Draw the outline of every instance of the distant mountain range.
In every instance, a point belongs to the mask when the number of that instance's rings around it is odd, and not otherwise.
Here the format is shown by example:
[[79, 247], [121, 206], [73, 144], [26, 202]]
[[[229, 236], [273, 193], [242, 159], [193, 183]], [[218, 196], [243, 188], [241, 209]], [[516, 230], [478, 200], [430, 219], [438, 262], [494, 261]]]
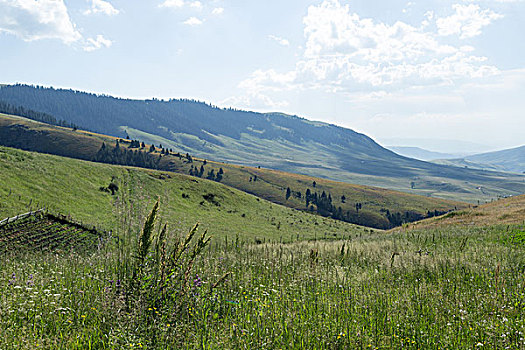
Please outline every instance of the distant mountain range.
[[525, 173], [525, 146], [515, 148], [492, 152], [473, 155], [461, 158], [441, 160], [436, 161], [436, 163], [450, 165], [461, 166], [470, 168], [521, 173]]
[[279, 113], [259, 113], [230, 109], [222, 109], [205, 103], [192, 100], [133, 100], [69, 90], [20, 85], [11, 85], [0, 87], [0, 101], [51, 115], [58, 120], [74, 124], [88, 130], [120, 137], [128, 137], [170, 148], [179, 152], [188, 152], [199, 157], [225, 162], [263, 167], [360, 184], [370, 185], [437, 197], [470, 201], [489, 200], [498, 196], [525, 193], [525, 176], [511, 175], [435, 164], [404, 157], [384, 148], [365, 135], [337, 126]]
[[426, 161], [430, 161], [438, 159], [452, 159], [461, 157], [463, 155], [457, 154], [436, 152], [417, 147], [405, 146], [387, 146], [386, 148], [391, 150], [396, 153], [403, 156], [412, 158]]
[[381, 145], [388, 145], [408, 147], [415, 147], [420, 148], [434, 152], [449, 154], [455, 154], [459, 157], [475, 154], [483, 153], [492, 151], [494, 147], [488, 144], [482, 144], [463, 140], [451, 139], [414, 138], [398, 137], [386, 137], [378, 140]]

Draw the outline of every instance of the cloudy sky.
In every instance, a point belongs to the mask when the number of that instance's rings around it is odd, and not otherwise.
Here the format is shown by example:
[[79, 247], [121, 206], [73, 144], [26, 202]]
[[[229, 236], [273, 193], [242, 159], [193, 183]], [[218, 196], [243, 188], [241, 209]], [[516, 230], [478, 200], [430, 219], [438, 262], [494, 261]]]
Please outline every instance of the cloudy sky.
[[[260, 111], [279, 111], [337, 124], [365, 133], [384, 144], [415, 145], [443, 151], [469, 151], [461, 148], [497, 149], [525, 145], [525, 0], [421, 0], [409, 1], [387, 0], [261, 0], [0, 0], [0, 83], [25, 83], [69, 88], [133, 98], [194, 98], [220, 105]], [[469, 143], [444, 142], [435, 140], [461, 140]]]

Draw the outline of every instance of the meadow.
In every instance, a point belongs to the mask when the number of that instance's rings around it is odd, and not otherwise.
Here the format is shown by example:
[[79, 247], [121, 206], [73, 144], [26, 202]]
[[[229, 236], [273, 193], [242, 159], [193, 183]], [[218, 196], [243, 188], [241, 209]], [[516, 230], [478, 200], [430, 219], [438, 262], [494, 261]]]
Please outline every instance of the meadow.
[[520, 349], [525, 347], [525, 273], [524, 227], [451, 227], [440, 229], [386, 233], [357, 233], [344, 240], [312, 240], [289, 243], [258, 243], [245, 239], [212, 238], [209, 242], [195, 234], [170, 270], [167, 289], [157, 288], [162, 280], [159, 246], [173, 256], [186, 239], [175, 231], [166, 233], [163, 240], [160, 228], [165, 218], [159, 217], [151, 232], [150, 244], [140, 265], [140, 235], [136, 227], [121, 233], [119, 242], [111, 239], [94, 251], [74, 250], [58, 253], [41, 253], [34, 251], [3, 252], [0, 273], [0, 348], [102, 349], [106, 348], [269, 349], [400, 349]]
[[[58, 244], [59, 249], [42, 250], [31, 245], [21, 246], [2, 238], [0, 249], [0, 349], [305, 349], [525, 349], [525, 225], [521, 223], [488, 226], [451, 224], [421, 229], [405, 226], [395, 231], [374, 230], [316, 216], [271, 203], [212, 181], [158, 171], [98, 164], [0, 147], [0, 212], [2, 218], [44, 206], [54, 214], [65, 214], [89, 227], [95, 226], [101, 235], [90, 244]], [[114, 195], [103, 189], [111, 183], [119, 186]]]

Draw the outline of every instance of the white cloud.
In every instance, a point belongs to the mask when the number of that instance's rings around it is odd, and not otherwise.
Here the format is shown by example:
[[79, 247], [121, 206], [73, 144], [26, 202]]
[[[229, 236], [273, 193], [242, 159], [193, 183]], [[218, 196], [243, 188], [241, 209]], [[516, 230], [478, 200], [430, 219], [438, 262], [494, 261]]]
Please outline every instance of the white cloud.
[[224, 8], [220, 7], [216, 8], [214, 8], [212, 12], [212, 15], [219, 15], [223, 14], [224, 10]]
[[[199, 10], [199, 17], [193, 16], [190, 17], [182, 23], [187, 25], [194, 26], [198, 26], [203, 24], [211, 16], [216, 16], [220, 15], [224, 12], [224, 8], [220, 7], [213, 7], [218, 1], [211, 1], [203, 2], [196, 0], [166, 0], [157, 6], [164, 8], [170, 8], [179, 10], [184, 13], [190, 12], [194, 13]], [[206, 8], [206, 12], [203, 15], [202, 10]]]
[[[368, 92], [389, 90], [394, 91], [416, 86], [437, 86], [452, 85], [467, 80], [498, 74], [499, 69], [487, 63], [487, 57], [473, 55], [474, 47], [467, 45], [458, 46], [454, 41], [448, 43], [430, 27], [430, 22], [437, 22], [432, 11], [424, 15], [428, 23], [418, 27], [399, 21], [392, 24], [383, 23], [369, 18], [362, 18], [357, 14], [352, 12], [349, 5], [341, 5], [338, 0], [326, 0], [317, 6], [310, 6], [303, 20], [306, 43], [304, 53], [296, 63], [294, 69], [283, 73], [273, 70], [257, 70], [239, 84], [239, 88], [244, 90], [250, 96], [276, 96], [283, 91], [315, 89], [333, 93], [342, 93], [347, 95], [357, 91]], [[479, 11], [469, 12], [474, 19], [466, 21], [457, 35], [471, 37], [484, 25], [485, 17], [495, 20], [496, 13]], [[481, 20], [476, 22], [474, 14], [480, 14]]]
[[159, 5], [159, 7], [174, 8], [181, 8], [186, 6], [189, 7], [201, 10], [203, 7], [202, 3], [199, 1], [194, 1], [174, 0], [167, 0], [165, 1]]
[[182, 22], [187, 25], [193, 26], [197, 26], [203, 24], [203, 21], [198, 18], [194, 17], [190, 17], [186, 21]]
[[97, 14], [99, 13], [111, 16], [119, 14], [119, 10], [115, 9], [112, 4], [106, 1], [102, 0], [92, 0], [91, 8], [85, 11], [84, 14], [86, 15]]
[[279, 45], [284, 46], [289, 46], [290, 44], [288, 40], [281, 37], [276, 36], [272, 35], [270, 35], [267, 37], [271, 40], [276, 41]]
[[[263, 90], [270, 91], [279, 91], [283, 90], [292, 89], [297, 76], [296, 72], [289, 72], [285, 74], [279, 73], [272, 69], [266, 71], [258, 70], [253, 73], [250, 78], [243, 81], [239, 84], [239, 87], [253, 93]], [[267, 81], [272, 81], [274, 84], [265, 87], [261, 89], [261, 84]]]
[[104, 47], [107, 48], [111, 47], [112, 43], [112, 41], [105, 38], [101, 35], [96, 35], [96, 39], [90, 38], [87, 39], [83, 49], [88, 52], [94, 51]]
[[188, 4], [188, 6], [193, 7], [191, 8], [202, 9], [203, 6], [201, 2], [199, 1], [190, 1]]
[[185, 2], [182, 0], [167, 0], [160, 4], [159, 7], [176, 8], [180, 8], [184, 6]]
[[481, 29], [495, 20], [502, 18], [502, 15], [496, 13], [489, 9], [481, 10], [479, 6], [474, 4], [465, 5], [455, 4], [452, 8], [456, 11], [453, 15], [446, 17], [437, 19], [436, 23], [439, 35], [447, 36], [450, 35], [458, 35], [462, 39], [470, 38], [481, 34]]
[[101, 35], [97, 35], [95, 39], [91, 38], [85, 39], [76, 28], [74, 23], [70, 19], [67, 9], [63, 0], [0, 0], [0, 32], [3, 32], [14, 35], [25, 41], [31, 41], [47, 39], [52, 39], [59, 40], [68, 45], [74, 45], [86, 51], [91, 51], [106, 47], [110, 47], [112, 42]]
[[240, 96], [233, 96], [225, 99], [218, 104], [226, 108], [227, 107], [236, 106], [236, 108], [248, 108], [252, 110], [256, 110], [260, 108], [265, 111], [268, 108], [272, 108], [278, 110], [283, 108], [289, 106], [289, 102], [283, 100], [277, 101], [263, 94], [257, 94], [253, 94]]
[[412, 8], [415, 4], [414, 2], [410, 1], [405, 5], [405, 7], [402, 11], [402, 13], [406, 13], [410, 12]]
[[516, 146], [523, 143], [523, 112], [525, 101], [522, 97], [525, 80], [525, 69], [506, 71], [479, 81], [473, 80], [454, 89], [425, 89], [421, 91], [399, 91], [375, 100], [352, 101], [349, 105], [358, 105], [359, 109], [367, 111], [362, 117], [352, 119], [353, 126], [383, 138], [390, 138], [394, 135], [409, 139], [415, 134], [429, 138], [455, 139], [479, 142], [485, 145], [501, 144], [497, 147]]
[[63, 0], [42, 0], [38, 1], [28, 0], [0, 0], [0, 32], [5, 32], [16, 36], [25, 41], [30, 41], [44, 39], [57, 39], [67, 44], [79, 41], [82, 37], [75, 27], [70, 18], [66, 7]]
[[[286, 90], [291, 91], [295, 84], [296, 72], [289, 72], [285, 74], [281, 74], [272, 69], [266, 71], [258, 70], [253, 73], [250, 78], [243, 81], [239, 84], [239, 88], [244, 91], [244, 95], [231, 97], [221, 102], [221, 105], [228, 106], [234, 105], [238, 107], [255, 109], [260, 108], [272, 108], [277, 109], [286, 107], [290, 104], [279, 96], [275, 98], [269, 97], [267, 93], [274, 93]], [[266, 84], [269, 80], [273, 84]]]

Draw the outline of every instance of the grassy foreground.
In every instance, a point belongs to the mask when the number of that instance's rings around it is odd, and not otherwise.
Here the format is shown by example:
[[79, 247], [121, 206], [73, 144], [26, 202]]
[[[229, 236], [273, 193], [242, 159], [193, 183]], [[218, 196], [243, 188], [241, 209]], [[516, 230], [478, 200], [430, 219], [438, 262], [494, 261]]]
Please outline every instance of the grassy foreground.
[[[108, 231], [97, 246], [49, 252], [6, 246], [0, 248], [0, 349], [167, 349], [488, 349], [525, 349], [525, 224], [478, 227], [444, 226], [422, 230], [374, 231], [300, 212], [264, 201], [214, 182], [163, 172], [112, 166], [0, 148], [0, 217], [11, 216], [43, 203], [53, 211], [71, 215], [75, 219]], [[212, 235], [211, 241], [195, 232], [192, 240], [185, 235], [196, 221]], [[145, 218], [157, 199], [161, 203], [156, 222]], [[99, 189], [114, 181], [119, 188], [115, 195]]]
[[179, 286], [167, 300], [152, 292], [160, 279], [155, 264], [155, 249], [151, 248], [140, 271], [150, 269], [150, 277], [137, 278], [134, 255], [137, 237], [129, 233], [123, 235], [120, 246], [110, 243], [94, 253], [41, 254], [34, 252], [14, 252], [3, 255], [0, 269], [0, 349], [37, 348], [68, 349], [139, 348], [156, 349], [175, 348], [282, 349], [401, 349], [520, 349], [525, 347], [525, 266], [524, 227], [488, 227], [482, 228], [454, 228], [420, 231], [356, 234], [343, 241], [307, 241], [284, 244], [279, 243], [255, 244], [241, 240], [237, 241], [212, 240], [194, 260], [187, 260], [180, 266], [193, 266], [174, 276], [185, 277], [186, 283]]

